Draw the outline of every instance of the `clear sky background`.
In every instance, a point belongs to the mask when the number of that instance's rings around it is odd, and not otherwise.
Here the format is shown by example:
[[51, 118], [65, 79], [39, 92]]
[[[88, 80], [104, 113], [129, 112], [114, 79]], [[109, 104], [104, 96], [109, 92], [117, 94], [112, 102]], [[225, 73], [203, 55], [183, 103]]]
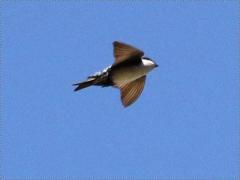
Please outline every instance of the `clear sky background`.
[[[60, 1], [2, 1], [2, 46], [1, 50], [2, 98], [2, 155], [1, 160], [3, 177], [132, 177], [201, 178], [222, 177], [233, 178], [238, 176], [239, 148], [239, 18], [237, 1], [177, 1]], [[73, 92], [72, 84], [85, 79], [89, 75], [113, 63], [112, 44], [115, 40], [123, 41], [144, 50], [145, 54], [155, 60], [160, 66], [149, 74], [144, 91], [138, 101], [128, 108], [122, 108], [118, 89], [94, 87], [77, 92]]]

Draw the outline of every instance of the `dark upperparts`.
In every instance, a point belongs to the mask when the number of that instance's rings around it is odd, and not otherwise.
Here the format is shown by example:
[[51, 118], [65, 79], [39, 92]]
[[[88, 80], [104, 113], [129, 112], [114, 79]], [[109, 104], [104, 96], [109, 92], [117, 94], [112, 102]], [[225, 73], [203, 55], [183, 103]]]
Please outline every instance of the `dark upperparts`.
[[151, 61], [153, 60], [148, 57], [144, 56], [143, 55], [142, 59], [151, 60]]
[[141, 64], [141, 58], [136, 56], [137, 57], [132, 57], [122, 62], [117, 64], [113, 64], [111, 68], [112, 69], [123, 67], [137, 65]]

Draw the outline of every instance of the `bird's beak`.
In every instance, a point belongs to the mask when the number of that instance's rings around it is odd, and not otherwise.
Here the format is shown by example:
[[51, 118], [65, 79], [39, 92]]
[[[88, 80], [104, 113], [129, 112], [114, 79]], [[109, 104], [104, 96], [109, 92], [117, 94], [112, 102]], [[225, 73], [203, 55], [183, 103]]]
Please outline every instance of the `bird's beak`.
[[158, 67], [158, 64], [155, 64], [155, 67]]

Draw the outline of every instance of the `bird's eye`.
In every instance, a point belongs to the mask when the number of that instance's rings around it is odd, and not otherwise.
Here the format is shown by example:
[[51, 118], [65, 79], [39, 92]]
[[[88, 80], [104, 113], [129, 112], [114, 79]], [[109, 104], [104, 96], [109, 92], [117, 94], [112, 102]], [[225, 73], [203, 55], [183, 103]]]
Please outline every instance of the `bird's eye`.
[[143, 59], [149, 60], [151, 59], [147, 57], [143, 57]]

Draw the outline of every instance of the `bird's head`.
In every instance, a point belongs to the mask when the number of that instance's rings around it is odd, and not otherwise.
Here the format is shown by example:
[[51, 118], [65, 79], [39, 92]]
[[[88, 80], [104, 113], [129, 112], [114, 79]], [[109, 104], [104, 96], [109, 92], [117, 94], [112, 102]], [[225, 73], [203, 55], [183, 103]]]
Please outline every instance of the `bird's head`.
[[158, 66], [153, 60], [148, 57], [143, 56], [142, 58], [142, 62], [144, 66], [147, 66], [153, 68], [151, 69], [158, 67]]

